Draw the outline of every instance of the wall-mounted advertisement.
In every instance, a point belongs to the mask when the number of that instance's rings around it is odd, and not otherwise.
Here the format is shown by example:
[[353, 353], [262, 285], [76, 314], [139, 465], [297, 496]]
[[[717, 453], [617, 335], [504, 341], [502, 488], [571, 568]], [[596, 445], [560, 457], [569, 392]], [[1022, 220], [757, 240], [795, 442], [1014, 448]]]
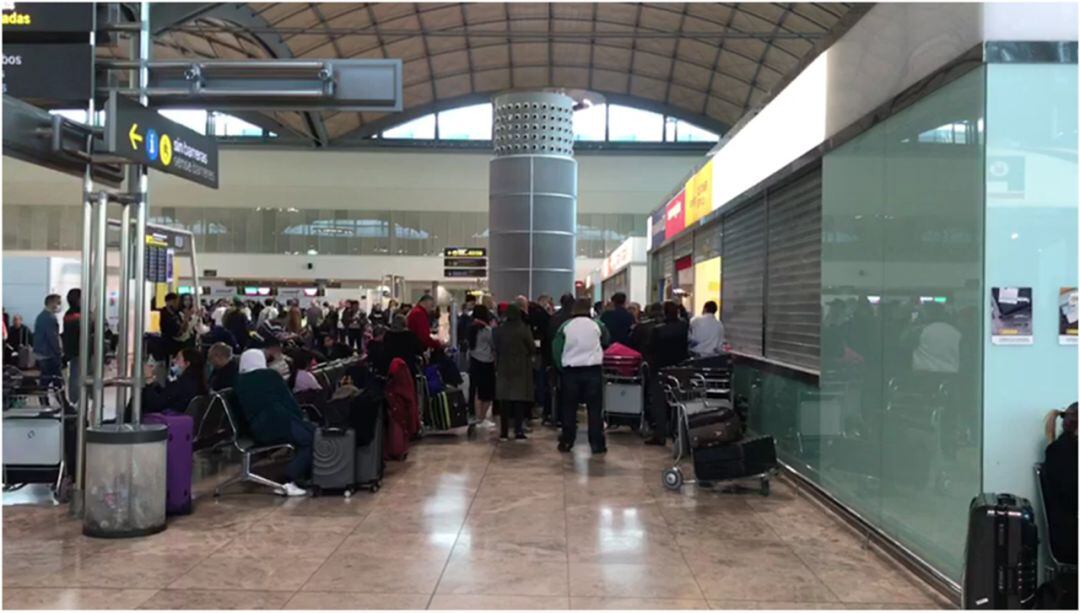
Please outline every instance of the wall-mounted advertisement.
[[1060, 287], [1059, 292], [1058, 302], [1059, 318], [1059, 344], [1066, 345], [1078, 345], [1078, 287]]
[[684, 226], [690, 226], [712, 211], [712, 162], [711, 160], [690, 178], [685, 187], [685, 221]]
[[666, 207], [663, 207], [652, 213], [650, 220], [650, 250], [658, 248], [664, 241], [666, 237], [665, 234]]
[[721, 291], [722, 257], [717, 257], [695, 264], [694, 269], [694, 290], [693, 315], [701, 314], [706, 302], [713, 301], [719, 306], [721, 302]]
[[682, 190], [665, 206], [665, 238], [676, 236], [684, 230], [686, 225], [685, 216], [685, 190]]
[[992, 287], [991, 292], [991, 323], [992, 343], [996, 345], [1030, 345], [1034, 343], [1033, 330], [1033, 316], [1032, 287]]

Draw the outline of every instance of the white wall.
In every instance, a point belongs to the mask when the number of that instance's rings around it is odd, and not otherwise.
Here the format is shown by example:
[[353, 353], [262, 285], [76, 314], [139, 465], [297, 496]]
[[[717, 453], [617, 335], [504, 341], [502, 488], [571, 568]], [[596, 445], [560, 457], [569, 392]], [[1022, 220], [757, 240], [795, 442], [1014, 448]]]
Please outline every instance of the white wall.
[[[79, 260], [65, 257], [52, 257], [36, 254], [20, 256], [4, 256], [3, 267], [3, 307], [11, 317], [16, 314], [22, 315], [27, 324], [32, 327], [34, 320], [43, 308], [45, 295], [56, 294], [65, 297], [68, 290], [79, 286], [80, 265]], [[63, 308], [68, 308], [65, 301]]]
[[[221, 188], [214, 190], [153, 171], [150, 175], [150, 200], [152, 211], [160, 207], [208, 206], [245, 208], [266, 207], [327, 208], [362, 210], [421, 210], [486, 211], [488, 207], [488, 165], [491, 155], [486, 152], [316, 151], [315, 150], [224, 149], [220, 153]], [[701, 156], [676, 153], [663, 155], [609, 154], [579, 154], [579, 211], [587, 213], [627, 213], [646, 214]], [[81, 179], [4, 157], [3, 172], [3, 201], [18, 204], [77, 205], [80, 201]]]

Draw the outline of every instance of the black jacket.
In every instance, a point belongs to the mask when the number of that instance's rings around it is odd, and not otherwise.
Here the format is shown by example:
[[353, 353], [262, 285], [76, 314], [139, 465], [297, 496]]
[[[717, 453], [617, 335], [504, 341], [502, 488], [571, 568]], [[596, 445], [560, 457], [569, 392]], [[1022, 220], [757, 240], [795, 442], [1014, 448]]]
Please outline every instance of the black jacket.
[[178, 310], [174, 310], [166, 306], [160, 310], [160, 327], [163, 344], [169, 356], [174, 355], [178, 350], [182, 348], [182, 344], [179, 338], [183, 333], [183, 322], [181, 314]]
[[249, 321], [242, 311], [238, 309], [229, 309], [226, 313], [223, 319], [223, 326], [232, 334], [241, 350], [247, 348], [250, 342]]
[[81, 309], [77, 308], [69, 308], [63, 317], [62, 346], [64, 354], [68, 359], [75, 359], [79, 354], [79, 346], [81, 330]]
[[681, 319], [667, 320], [653, 329], [644, 354], [651, 357], [650, 367], [655, 371], [685, 361], [688, 357], [688, 335], [689, 327], [687, 322]]
[[170, 382], [163, 387], [156, 384], [152, 384], [145, 387], [143, 393], [143, 411], [147, 413], [154, 413], [166, 411], [185, 412], [191, 400], [206, 391], [201, 388], [197, 374], [193, 372], [185, 371], [174, 381]]
[[225, 389], [234, 387], [238, 372], [238, 365], [239, 363], [237, 358], [233, 358], [231, 361], [221, 368], [214, 368], [210, 375], [209, 386], [212, 391], [219, 391]]
[[1046, 448], [1045, 454], [1044, 471], [1047, 487], [1044, 493], [1048, 521], [1051, 533], [1051, 545], [1062, 562], [1075, 564], [1077, 560], [1078, 468], [1077, 463], [1078, 453], [1077, 436], [1064, 433]]
[[[401, 330], [387, 330], [381, 343], [369, 343], [369, 351], [371, 355], [372, 366], [380, 373], [388, 373], [390, 363], [395, 358], [402, 358], [412, 371], [416, 370], [418, 358], [424, 351], [424, 347], [420, 340], [408, 329]], [[378, 345], [372, 349], [371, 345]]]
[[614, 309], [601, 313], [600, 320], [607, 328], [610, 335], [611, 342], [616, 342], [624, 345], [628, 345], [630, 337], [630, 331], [634, 324], [634, 318], [625, 307], [615, 307]]

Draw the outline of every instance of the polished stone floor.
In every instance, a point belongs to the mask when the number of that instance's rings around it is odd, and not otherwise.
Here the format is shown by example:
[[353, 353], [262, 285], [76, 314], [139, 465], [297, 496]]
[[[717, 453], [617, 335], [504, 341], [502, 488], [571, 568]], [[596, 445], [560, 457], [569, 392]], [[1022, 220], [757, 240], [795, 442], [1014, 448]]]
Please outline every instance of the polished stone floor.
[[[802, 608], [940, 608], [946, 605], [906, 573], [866, 547], [832, 517], [782, 482], [775, 482], [772, 495], [697, 491], [690, 485], [681, 494], [663, 490], [659, 473], [670, 462], [667, 451], [645, 446], [630, 433], [612, 433], [606, 457], [590, 458], [587, 444], [579, 444], [572, 455], [558, 455], [553, 431], [538, 428], [530, 442], [496, 443], [484, 429], [474, 442], [462, 436], [430, 437], [413, 447], [407, 462], [391, 463], [382, 491], [352, 496], [289, 500], [257, 493], [197, 497], [195, 514], [173, 520], [163, 534], [138, 540], [104, 541], [85, 538], [64, 507], [7, 504], [3, 509], [3, 607], [8, 608], [262, 609], [267, 608], [332, 609], [405, 608], [409, 609]], [[208, 479], [197, 491], [205, 492], [214, 484]]]

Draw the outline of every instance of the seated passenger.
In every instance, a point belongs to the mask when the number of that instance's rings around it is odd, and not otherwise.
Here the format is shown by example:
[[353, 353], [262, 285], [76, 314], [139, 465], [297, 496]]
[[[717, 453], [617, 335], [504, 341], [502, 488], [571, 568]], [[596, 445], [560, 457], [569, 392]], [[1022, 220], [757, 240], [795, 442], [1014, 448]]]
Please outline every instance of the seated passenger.
[[287, 443], [295, 447], [295, 455], [285, 468], [288, 480], [284, 487], [284, 495], [289, 496], [304, 496], [307, 492], [296, 483], [309, 477], [312, 464], [314, 427], [304, 419], [300, 407], [277, 372], [267, 367], [266, 356], [261, 349], [248, 349], [241, 355], [239, 372], [234, 389], [252, 438], [260, 445]]
[[203, 345], [213, 345], [219, 343], [225, 344], [234, 351], [239, 350], [239, 345], [235, 336], [226, 328], [214, 322], [206, 333], [202, 335], [200, 340]]
[[[1077, 411], [1078, 405], [1074, 402], [1065, 411], [1055, 410], [1048, 415], [1046, 422], [1046, 434], [1050, 443], [1045, 451], [1044, 472], [1046, 487], [1043, 493], [1046, 506], [1047, 521], [1050, 527], [1051, 547], [1061, 563], [1076, 564], [1077, 560], [1078, 480]], [[1055, 438], [1058, 417], [1062, 418], [1062, 433]]]
[[209, 384], [211, 391], [217, 391], [234, 387], [238, 371], [238, 363], [234, 356], [232, 348], [224, 343], [216, 343], [208, 350], [208, 358], [211, 368]]
[[327, 361], [339, 360], [348, 358], [353, 356], [353, 350], [345, 344], [339, 343], [336, 334], [328, 334], [322, 338], [322, 351]]
[[310, 351], [304, 350], [294, 353], [294, 368], [292, 378], [292, 389], [294, 393], [299, 393], [309, 391], [321, 391], [322, 387], [310, 370], [317, 364], [314, 356]]
[[[176, 353], [170, 373], [171, 381], [164, 385], [157, 382], [152, 382], [144, 387], [142, 398], [142, 412], [147, 413], [157, 413], [167, 411], [184, 413], [193, 398], [209, 393], [206, 377], [205, 360], [200, 350], [192, 348], [184, 348]], [[153, 381], [153, 370], [148, 368], [146, 374], [147, 380]]]

